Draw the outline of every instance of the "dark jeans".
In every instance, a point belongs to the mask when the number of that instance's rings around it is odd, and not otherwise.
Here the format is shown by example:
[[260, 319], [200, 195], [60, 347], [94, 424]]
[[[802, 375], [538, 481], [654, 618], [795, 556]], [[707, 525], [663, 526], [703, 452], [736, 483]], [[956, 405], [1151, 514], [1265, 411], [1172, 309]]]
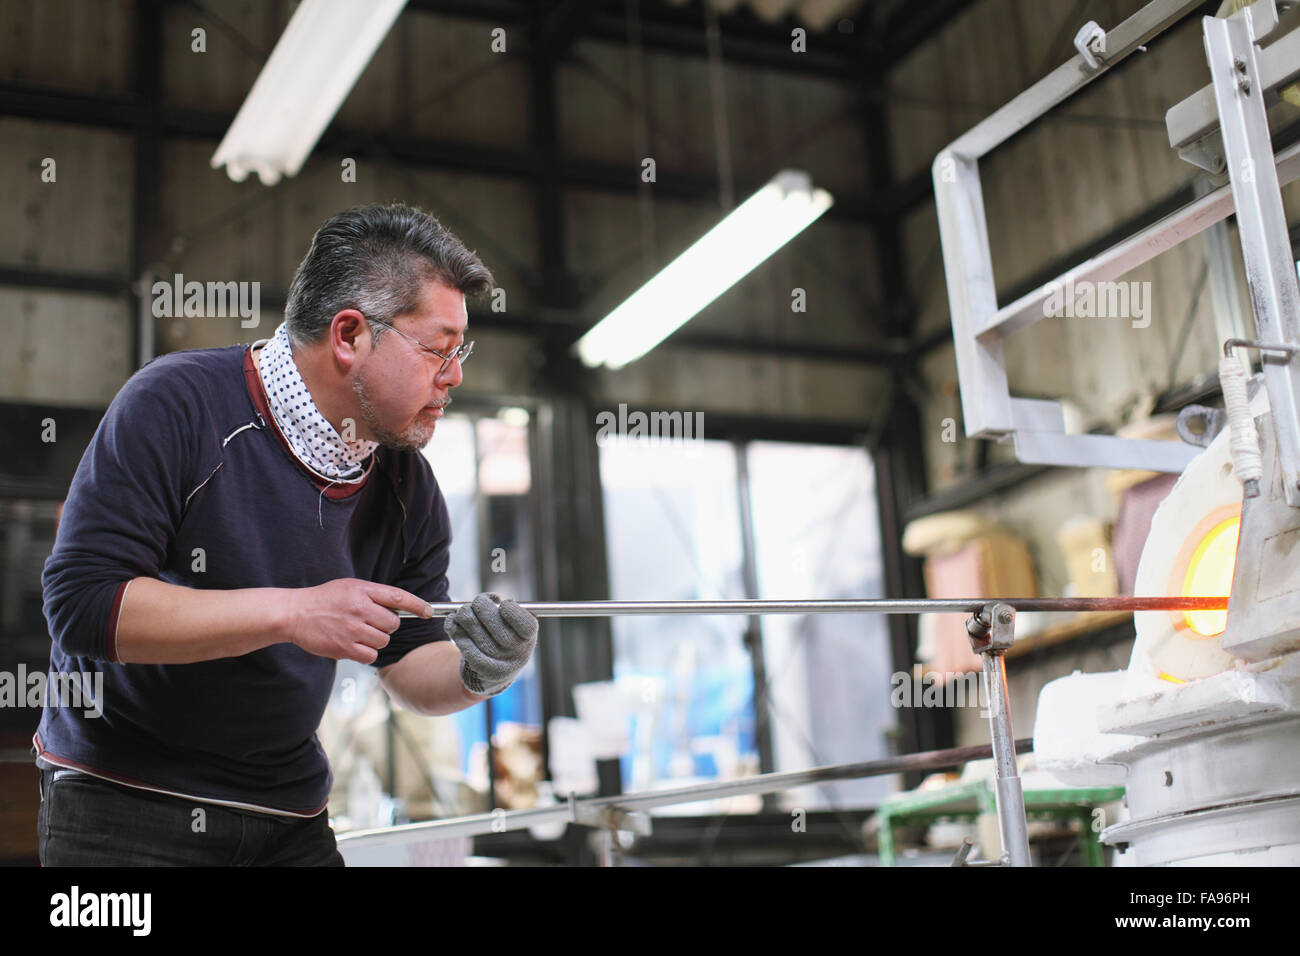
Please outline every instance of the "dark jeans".
[[44, 866], [344, 866], [325, 812], [313, 818], [282, 817], [202, 803], [118, 785], [75, 771], [41, 770], [41, 804], [38, 820], [40, 859]]

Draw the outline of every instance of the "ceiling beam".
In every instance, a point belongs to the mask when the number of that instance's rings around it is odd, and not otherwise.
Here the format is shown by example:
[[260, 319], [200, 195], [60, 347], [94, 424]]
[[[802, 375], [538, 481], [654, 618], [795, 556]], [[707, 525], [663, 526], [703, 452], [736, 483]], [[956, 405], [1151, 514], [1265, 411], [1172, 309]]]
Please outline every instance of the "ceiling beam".
[[563, 0], [542, 17], [540, 24], [534, 31], [533, 42], [533, 53], [550, 59], [561, 59], [585, 31], [585, 26], [598, 11], [600, 0]]
[[940, 34], [954, 20], [980, 0], [929, 0], [921, 4], [908, 3], [896, 10], [886, 21], [882, 33], [875, 39], [868, 39], [877, 72], [886, 73], [901, 62], [922, 45]]
[[[415, 167], [428, 167], [532, 181], [542, 175], [543, 167], [534, 150], [523, 147], [505, 147], [438, 139], [395, 131], [348, 129], [330, 125], [317, 147], [316, 152], [346, 151], [349, 156], [381, 155]], [[137, 129], [148, 112], [137, 96], [108, 96], [0, 84], [0, 115], [129, 131]], [[635, 167], [560, 156], [556, 172], [565, 187], [615, 193], [635, 194], [638, 183]], [[220, 141], [234, 118], [230, 114], [176, 107], [162, 108], [163, 134]], [[692, 202], [716, 202], [717, 183], [714, 171], [697, 172], [659, 168], [655, 195], [662, 199]], [[890, 190], [874, 194], [836, 194], [836, 203], [826, 212], [826, 219], [867, 225], [891, 209], [894, 201]], [[743, 180], [736, 183], [737, 192], [743, 195], [759, 190], [766, 182]]]
[[[773, 341], [738, 335], [682, 330], [666, 341], [669, 346], [749, 357], [763, 357], [888, 366], [908, 351], [904, 343], [895, 348], [867, 348], [829, 343]], [[124, 296], [132, 292], [134, 284], [130, 277], [119, 274], [54, 270], [37, 266], [0, 266], [0, 287]], [[501, 313], [475, 308], [469, 314], [470, 326], [475, 331], [532, 336], [555, 343], [563, 349], [572, 344], [594, 324], [594, 319], [575, 310], [560, 318]], [[283, 311], [288, 291], [263, 285], [259, 290], [259, 306], [273, 312]]]
[[[723, 55], [727, 62], [846, 81], [856, 73], [854, 64], [861, 60], [861, 44], [849, 36], [826, 31], [809, 35], [806, 52], [796, 53], [791, 49], [791, 29], [798, 25], [794, 20], [778, 25], [767, 23], [748, 13], [720, 16]], [[679, 8], [643, 3], [640, 10], [641, 43], [646, 50], [700, 57], [708, 57], [704, 10], [695, 7]], [[534, 5], [495, 0], [480, 5], [472, 0], [409, 0], [408, 9], [415, 13], [479, 20], [501, 26], [524, 22], [531, 14]], [[585, 16], [567, 18], [570, 44], [582, 38], [625, 45], [628, 38], [624, 0], [593, 0]], [[563, 13], [563, 3], [556, 12]]]

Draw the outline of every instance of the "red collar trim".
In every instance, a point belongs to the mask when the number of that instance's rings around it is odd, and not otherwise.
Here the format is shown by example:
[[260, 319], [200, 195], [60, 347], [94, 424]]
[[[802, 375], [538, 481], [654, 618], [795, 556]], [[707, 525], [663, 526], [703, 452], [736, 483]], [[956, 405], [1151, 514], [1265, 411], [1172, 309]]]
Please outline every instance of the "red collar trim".
[[244, 361], [244, 372], [249, 394], [255, 408], [291, 459], [299, 468], [328, 499], [336, 500], [350, 497], [365, 487], [374, 468], [374, 455], [362, 481], [354, 484], [339, 484], [330, 482], [306, 467], [294, 452], [279, 428], [270, 409], [267, 396], [253, 357], [253, 349], [251, 344], [246, 351]]

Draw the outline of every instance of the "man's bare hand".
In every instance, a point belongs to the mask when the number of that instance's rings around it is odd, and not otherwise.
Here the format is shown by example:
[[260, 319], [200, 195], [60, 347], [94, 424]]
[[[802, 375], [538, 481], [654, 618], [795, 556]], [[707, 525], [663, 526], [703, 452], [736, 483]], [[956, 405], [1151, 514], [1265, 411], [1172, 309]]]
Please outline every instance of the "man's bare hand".
[[311, 654], [336, 660], [347, 659], [369, 664], [376, 660], [379, 651], [389, 643], [389, 635], [401, 624], [397, 610], [410, 611], [423, 618], [432, 617], [432, 609], [423, 599], [403, 589], [357, 579], [339, 579], [314, 587], [288, 590], [290, 596], [285, 625], [287, 640]]

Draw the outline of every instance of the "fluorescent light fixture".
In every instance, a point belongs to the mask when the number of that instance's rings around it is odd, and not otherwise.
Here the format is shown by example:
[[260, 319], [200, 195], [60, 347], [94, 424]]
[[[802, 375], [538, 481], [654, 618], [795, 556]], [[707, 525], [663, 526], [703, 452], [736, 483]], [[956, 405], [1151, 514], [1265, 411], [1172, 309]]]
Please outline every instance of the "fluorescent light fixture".
[[239, 183], [255, 171], [264, 185], [274, 185], [283, 176], [295, 176], [405, 5], [407, 0], [302, 0], [210, 162], [214, 169], [225, 164], [229, 177]]
[[809, 174], [800, 171], [784, 169], [583, 336], [575, 345], [583, 364], [618, 369], [644, 355], [823, 214], [834, 202], [828, 191], [813, 188]]

